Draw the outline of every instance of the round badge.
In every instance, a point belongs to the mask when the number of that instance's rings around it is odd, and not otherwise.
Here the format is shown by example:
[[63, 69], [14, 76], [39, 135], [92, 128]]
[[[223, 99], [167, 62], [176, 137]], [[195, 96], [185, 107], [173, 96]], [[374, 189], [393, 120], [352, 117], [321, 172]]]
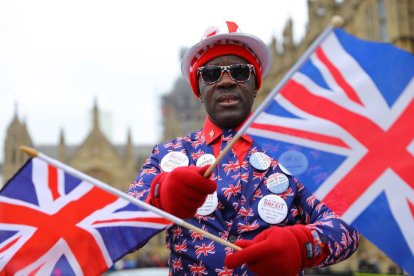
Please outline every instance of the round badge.
[[184, 154], [180, 152], [172, 151], [165, 155], [162, 159], [160, 164], [161, 168], [164, 172], [171, 172], [174, 168], [182, 166], [188, 166], [189, 162], [189, 161], [188, 157]]
[[197, 159], [196, 166], [200, 167], [204, 167], [202, 166], [213, 164], [216, 160], [215, 156], [211, 154], [205, 154], [201, 156]]
[[287, 205], [285, 201], [279, 196], [271, 194], [273, 195], [266, 195], [259, 201], [258, 206], [259, 217], [269, 224], [276, 224], [282, 222], [286, 218], [288, 210], [287, 209]]
[[266, 170], [270, 167], [271, 163], [271, 158], [267, 155], [265, 153], [257, 152], [253, 154], [252, 154], [249, 159], [251, 165], [258, 170], [262, 170], [262, 171]]
[[218, 201], [217, 192], [212, 193], [214, 194], [210, 194], [208, 195], [206, 200], [201, 207], [197, 209], [197, 214], [204, 216], [209, 215], [215, 211], [218, 205]]
[[267, 188], [273, 193], [278, 194], [282, 193], [287, 190], [287, 189], [289, 186], [289, 181], [287, 177], [283, 174], [279, 173], [274, 173], [267, 178], [266, 183]]
[[278, 165], [281, 171], [288, 175], [293, 175], [289, 172], [291, 171], [289, 171], [280, 163], [278, 163]]
[[309, 163], [308, 159], [302, 152], [295, 150], [288, 150], [280, 155], [279, 159], [278, 159], [280, 163], [284, 164], [285, 168], [293, 175], [297, 176], [303, 173], [308, 169]]

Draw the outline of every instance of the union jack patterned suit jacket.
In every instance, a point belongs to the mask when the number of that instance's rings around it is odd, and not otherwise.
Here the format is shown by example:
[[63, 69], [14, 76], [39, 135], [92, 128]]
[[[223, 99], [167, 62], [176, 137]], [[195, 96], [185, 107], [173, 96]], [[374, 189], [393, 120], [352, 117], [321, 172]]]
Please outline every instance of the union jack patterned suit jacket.
[[[311, 230], [314, 237], [314, 251], [316, 255], [320, 254], [321, 243], [329, 248], [329, 253], [319, 266], [324, 266], [336, 263], [350, 256], [356, 249], [358, 245], [359, 235], [355, 229], [345, 223], [322, 202], [311, 193], [295, 178], [285, 173], [276, 160], [272, 160], [271, 166], [266, 170], [257, 170], [249, 162], [250, 156], [256, 152], [263, 152], [262, 148], [253, 142], [241, 165], [233, 151], [229, 152], [213, 172], [211, 178], [217, 181], [218, 206], [212, 215], [202, 216], [196, 214], [194, 218], [187, 220], [192, 224], [224, 239], [231, 241], [238, 239], [252, 239], [261, 232], [270, 227], [280, 227], [297, 224], [305, 224]], [[231, 249], [191, 231], [177, 225], [167, 228], [167, 246], [171, 252], [169, 260], [170, 275], [250, 275], [254, 274], [245, 265], [233, 271], [224, 266], [225, 255], [231, 253]], [[166, 143], [162, 143], [155, 146], [151, 155], [141, 169], [136, 179], [129, 189], [129, 194], [144, 201], [148, 195], [151, 183], [155, 176], [162, 171], [160, 164], [163, 157], [172, 150], [184, 153], [189, 159], [189, 165], [195, 165], [199, 157], [205, 154], [213, 154], [212, 146], [206, 144], [204, 131], [201, 129], [184, 137], [180, 137]], [[261, 198], [272, 193], [266, 186], [266, 178], [275, 173], [283, 173], [289, 178], [289, 186], [286, 191], [278, 195], [284, 199], [288, 207], [288, 214], [282, 222], [276, 225], [271, 225], [261, 219], [258, 210], [258, 204]], [[229, 140], [232, 134], [226, 134], [223, 129], [223, 140]]]

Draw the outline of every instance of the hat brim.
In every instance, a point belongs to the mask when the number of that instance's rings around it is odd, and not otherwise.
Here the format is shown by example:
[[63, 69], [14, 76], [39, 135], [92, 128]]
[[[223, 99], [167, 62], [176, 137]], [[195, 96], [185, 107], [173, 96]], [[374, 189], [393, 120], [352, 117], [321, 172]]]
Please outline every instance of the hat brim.
[[259, 60], [262, 68], [262, 77], [264, 77], [268, 72], [270, 68], [272, 58], [271, 53], [268, 47], [262, 40], [257, 37], [253, 35], [242, 33], [229, 33], [225, 34], [221, 34], [206, 38], [194, 45], [189, 49], [187, 51], [182, 60], [181, 66], [181, 70], [183, 77], [189, 81], [190, 69], [191, 63], [194, 57], [204, 48], [209, 44], [213, 44], [218, 41], [223, 40], [232, 40], [237, 41], [243, 44], [252, 50]]

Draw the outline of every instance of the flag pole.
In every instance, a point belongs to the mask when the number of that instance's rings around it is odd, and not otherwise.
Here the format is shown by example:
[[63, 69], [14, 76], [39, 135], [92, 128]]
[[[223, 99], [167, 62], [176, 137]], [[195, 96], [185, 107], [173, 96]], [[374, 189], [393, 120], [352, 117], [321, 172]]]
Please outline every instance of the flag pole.
[[314, 41], [304, 53], [296, 62], [284, 76], [280, 82], [275, 86], [266, 98], [255, 111], [242, 126], [235, 135], [229, 142], [216, 159], [214, 163], [211, 164], [204, 174], [204, 177], [208, 177], [214, 169], [221, 161], [227, 153], [246, 131], [257, 117], [262, 112], [267, 108], [274, 98], [291, 78], [296, 71], [303, 65], [312, 54], [315, 50], [326, 38], [331, 32], [334, 28], [341, 27], [344, 22], [341, 16], [336, 15], [331, 18], [330, 23], [323, 31]]
[[25, 153], [32, 157], [36, 157], [45, 161], [61, 169], [67, 173], [86, 181], [108, 192], [128, 201], [137, 206], [157, 214], [165, 218], [170, 221], [183, 227], [196, 232], [206, 237], [223, 245], [231, 248], [235, 250], [241, 250], [242, 248], [231, 243], [202, 229], [195, 226], [169, 213], [155, 207], [145, 202], [132, 197], [125, 193], [101, 181], [68, 166], [61, 162], [41, 153], [34, 149], [26, 146], [20, 146], [20, 150]]

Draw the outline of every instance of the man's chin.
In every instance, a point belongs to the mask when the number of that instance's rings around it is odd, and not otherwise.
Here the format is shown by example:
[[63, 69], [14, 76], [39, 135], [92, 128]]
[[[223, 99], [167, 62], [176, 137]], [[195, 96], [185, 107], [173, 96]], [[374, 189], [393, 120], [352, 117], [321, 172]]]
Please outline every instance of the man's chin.
[[212, 120], [218, 127], [223, 128], [229, 129], [233, 129], [237, 127], [242, 123], [243, 123], [247, 116], [244, 117], [244, 118], [240, 116], [221, 116], [217, 118], [214, 120], [213, 118]]

